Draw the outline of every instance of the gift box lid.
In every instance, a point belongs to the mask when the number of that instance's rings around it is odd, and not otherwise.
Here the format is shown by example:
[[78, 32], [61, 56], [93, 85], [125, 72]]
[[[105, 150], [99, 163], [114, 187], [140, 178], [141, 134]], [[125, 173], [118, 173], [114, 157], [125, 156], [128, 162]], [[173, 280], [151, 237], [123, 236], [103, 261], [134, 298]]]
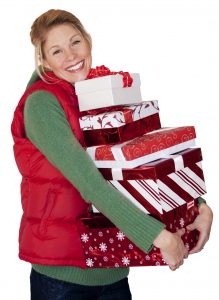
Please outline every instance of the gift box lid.
[[85, 114], [79, 118], [80, 126], [83, 131], [89, 130], [120, 127], [124, 125], [144, 118], [154, 114], [159, 113], [159, 108], [157, 99], [150, 101], [142, 101], [142, 103], [138, 104], [126, 105], [115, 107], [114, 106], [103, 109], [104, 108], [89, 111], [88, 114]]
[[[86, 93], [91, 93], [99, 90], [103, 90], [117, 88], [122, 88], [123, 86], [123, 76], [119, 74], [115, 74], [117, 75], [111, 75], [90, 79], [80, 81], [75, 83], [75, 90], [77, 95], [83, 94]], [[140, 86], [140, 77], [138, 73], [133, 73], [131, 74], [130, 74], [133, 80], [132, 85], [132, 87], [139, 86]]]
[[202, 160], [202, 155], [201, 148], [190, 148], [177, 153], [168, 155], [164, 158], [159, 159], [140, 166], [135, 168], [122, 168], [124, 169], [118, 168], [100, 168], [99, 171], [101, 172], [105, 179], [110, 180], [142, 180], [149, 179], [156, 180], [174, 172], [176, 172], [184, 168], [192, 165]]

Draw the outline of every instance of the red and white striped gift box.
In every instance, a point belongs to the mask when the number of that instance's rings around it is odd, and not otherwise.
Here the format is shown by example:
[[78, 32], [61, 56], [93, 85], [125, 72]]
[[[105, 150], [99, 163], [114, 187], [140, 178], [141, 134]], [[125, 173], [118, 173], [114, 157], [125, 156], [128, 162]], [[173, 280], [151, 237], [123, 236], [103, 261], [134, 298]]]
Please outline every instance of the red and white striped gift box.
[[195, 136], [196, 138], [195, 129], [193, 126], [183, 126], [185, 127], [165, 128], [160, 129], [147, 133], [142, 136], [126, 142], [113, 145], [105, 145], [89, 147], [86, 150], [91, 157], [95, 164], [99, 168], [134, 168], [143, 164], [160, 158], [166, 155], [170, 154], [186, 149], [195, 145]]
[[201, 162], [202, 158], [201, 148], [191, 148], [173, 155], [169, 155], [167, 158], [158, 160], [133, 169], [99, 169], [107, 180], [117, 189], [121, 192], [134, 204], [146, 213], [158, 217], [162, 220], [175, 218], [175, 214], [179, 212], [179, 210], [185, 210], [194, 205], [193, 200], [206, 193], [206, 189]]

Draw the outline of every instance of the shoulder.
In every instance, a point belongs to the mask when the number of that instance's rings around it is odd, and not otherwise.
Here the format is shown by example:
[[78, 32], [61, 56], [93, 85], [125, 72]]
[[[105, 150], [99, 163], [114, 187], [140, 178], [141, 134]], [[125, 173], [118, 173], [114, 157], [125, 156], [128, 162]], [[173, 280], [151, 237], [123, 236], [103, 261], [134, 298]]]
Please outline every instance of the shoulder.
[[24, 110], [27, 114], [27, 112], [41, 110], [39, 111], [46, 110], [50, 110], [53, 108], [59, 109], [61, 108], [60, 104], [58, 100], [54, 94], [48, 91], [42, 90], [38, 90], [33, 92], [27, 97], [24, 108]]
[[25, 101], [24, 106], [25, 110], [29, 109], [30, 107], [36, 109], [37, 107], [41, 109], [47, 107], [54, 107], [63, 109], [71, 104], [71, 106], [78, 103], [74, 88], [71, 84], [63, 80], [58, 79], [55, 82], [48, 83], [40, 79], [30, 85], [25, 92]]

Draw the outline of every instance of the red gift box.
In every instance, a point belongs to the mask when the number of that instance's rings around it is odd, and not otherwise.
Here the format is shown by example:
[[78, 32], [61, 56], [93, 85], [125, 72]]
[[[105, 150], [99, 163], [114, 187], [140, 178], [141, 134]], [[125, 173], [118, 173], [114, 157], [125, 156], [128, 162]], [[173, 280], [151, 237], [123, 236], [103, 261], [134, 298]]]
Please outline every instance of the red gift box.
[[174, 219], [176, 212], [185, 211], [191, 204], [193, 200], [206, 193], [206, 189], [202, 167], [201, 163], [202, 155], [200, 148], [194, 148], [185, 150], [173, 155], [169, 155], [166, 159], [160, 159], [133, 169], [99, 169], [105, 178], [117, 189], [122, 193], [135, 205], [145, 213], [159, 218], [164, 221], [167, 219]]
[[183, 127], [169, 128], [164, 128], [147, 133], [130, 141], [114, 145], [105, 145], [89, 147], [86, 150], [91, 157], [95, 164], [99, 168], [134, 168], [145, 163], [161, 158], [165, 155], [170, 154], [189, 148], [195, 144], [194, 140], [196, 136], [195, 132], [195, 128], [192, 126], [187, 126]]
[[100, 173], [101, 172], [105, 179], [110, 180], [130, 180], [151, 179], [156, 180], [169, 174], [180, 170], [184, 168], [195, 164], [203, 159], [201, 149], [202, 148], [197, 147], [193, 148], [190, 148], [173, 154], [167, 155], [164, 157], [142, 165], [138, 167], [134, 168], [122, 168], [124, 169], [116, 168], [99, 168]]
[[105, 108], [106, 112], [102, 108], [98, 110], [89, 111], [89, 114], [86, 114], [79, 118], [80, 126], [83, 131], [86, 146], [90, 146], [106, 144], [119, 143], [133, 139], [146, 133], [160, 128], [161, 127], [159, 115], [158, 101], [145, 101], [140, 104], [123, 106], [118, 106], [115, 110], [115, 107]]
[[[141, 266], [161, 266], [166, 265], [158, 248], [154, 247], [152, 249], [149, 253], [145, 253], [125, 236], [126, 235], [116, 227], [106, 218], [100, 214], [95, 214], [94, 216], [80, 219], [80, 228], [81, 240], [87, 267], [88, 268], [113, 268], [118, 267]], [[166, 229], [172, 232], [176, 232], [180, 228], [184, 228], [189, 224], [193, 222], [198, 214], [197, 201], [195, 200], [195, 205], [191, 207], [185, 212], [177, 217], [172, 223], [168, 222], [167, 223]], [[187, 232], [183, 235], [182, 239], [187, 249], [190, 250], [196, 245], [199, 235], [198, 231], [186, 231]]]
[[148, 132], [161, 128], [159, 114], [155, 114], [150, 116], [149, 116], [134, 122], [126, 124], [120, 127], [114, 128], [99, 129], [83, 131], [85, 143], [87, 147], [99, 145], [120, 143], [127, 141], [143, 135]]

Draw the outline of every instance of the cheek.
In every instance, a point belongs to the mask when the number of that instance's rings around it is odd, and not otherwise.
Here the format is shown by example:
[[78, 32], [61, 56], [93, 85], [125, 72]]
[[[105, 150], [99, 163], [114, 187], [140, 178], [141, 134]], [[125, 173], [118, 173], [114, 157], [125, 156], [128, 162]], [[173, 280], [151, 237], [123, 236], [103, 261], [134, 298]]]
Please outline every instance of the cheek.
[[90, 52], [87, 52], [86, 58], [88, 67], [90, 68], [92, 63], [92, 57]]
[[91, 58], [91, 51], [89, 47], [84, 47], [84, 49], [80, 52], [83, 54], [84, 58], [89, 59]]
[[58, 68], [62, 68], [64, 66], [65, 60], [62, 58], [58, 59], [57, 59], [54, 64], [55, 67]]
[[64, 63], [64, 59], [65, 60], [63, 56], [59, 55], [55, 56], [50, 59], [50, 64], [53, 69], [58, 69], [62, 67]]

